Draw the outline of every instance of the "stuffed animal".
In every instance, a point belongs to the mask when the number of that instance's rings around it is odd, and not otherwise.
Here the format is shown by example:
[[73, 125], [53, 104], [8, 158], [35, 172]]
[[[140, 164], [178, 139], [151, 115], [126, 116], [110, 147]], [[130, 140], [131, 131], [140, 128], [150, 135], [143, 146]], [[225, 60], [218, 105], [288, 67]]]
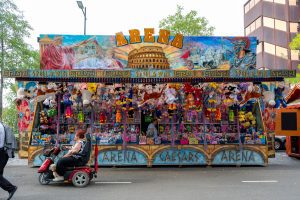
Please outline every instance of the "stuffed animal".
[[71, 106], [67, 106], [66, 109], [66, 110], [65, 114], [66, 118], [71, 118], [73, 114], [72, 115], [72, 111]]
[[41, 111], [40, 114], [40, 123], [43, 124], [48, 124], [48, 119], [46, 114], [45, 111]]
[[79, 123], [83, 123], [84, 121], [84, 115], [82, 111], [79, 111], [78, 115], [77, 118], [78, 116], [78, 121]]
[[95, 94], [97, 90], [97, 84], [95, 83], [87, 83], [87, 87], [88, 91], [92, 94]]
[[100, 115], [100, 124], [104, 124], [106, 121], [106, 116], [104, 112], [101, 112]]
[[277, 88], [276, 87], [274, 91], [275, 95], [275, 108], [280, 108], [280, 106], [281, 104], [284, 108], [287, 107], [287, 103], [284, 97], [283, 96], [283, 92], [285, 89], [284, 84], [282, 83], [280, 83]]
[[242, 106], [248, 102], [248, 100], [252, 99], [253, 98], [257, 99], [258, 98], [262, 96], [262, 94], [257, 91], [259, 90], [257, 86], [249, 85], [248, 87], [248, 91], [246, 93], [242, 102], [240, 102], [240, 106]]
[[177, 100], [176, 95], [176, 90], [173, 88], [167, 88], [165, 91], [165, 101], [169, 106], [169, 110], [175, 110], [177, 107], [175, 101]]
[[17, 90], [17, 99], [21, 99], [25, 98], [25, 88], [21, 87]]
[[117, 110], [116, 117], [116, 123], [120, 123], [122, 119], [122, 115], [120, 110]]
[[92, 97], [92, 96], [91, 92], [87, 90], [83, 90], [82, 92], [81, 90], [82, 95], [83, 105], [87, 105], [91, 103]]

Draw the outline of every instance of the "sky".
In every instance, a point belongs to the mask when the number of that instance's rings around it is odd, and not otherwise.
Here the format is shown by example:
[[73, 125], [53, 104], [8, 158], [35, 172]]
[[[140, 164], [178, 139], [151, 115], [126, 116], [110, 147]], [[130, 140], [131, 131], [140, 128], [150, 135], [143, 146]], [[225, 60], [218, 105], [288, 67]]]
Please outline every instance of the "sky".
[[[87, 35], [114, 35], [120, 31], [127, 35], [129, 29], [139, 29], [143, 35], [143, 29], [151, 27], [155, 28], [155, 32], [158, 33], [159, 21], [164, 18], [175, 13], [176, 9], [176, 5], [180, 5], [184, 7], [184, 13], [194, 10], [198, 11], [198, 16], [205, 17], [208, 19], [210, 25], [215, 27], [214, 35], [219, 36], [244, 36], [243, 25], [243, 5], [247, 0], [153, 0], [149, 1], [141, 0], [82, 0], [83, 4], [87, 9], [87, 27], [86, 29]], [[82, 11], [77, 6], [76, 0], [14, 0], [20, 11], [23, 12], [25, 20], [27, 20], [32, 27], [31, 37], [25, 40], [36, 49], [38, 49], [37, 37], [41, 34], [69, 34], [78, 35], [83, 34], [84, 26], [84, 19]]]

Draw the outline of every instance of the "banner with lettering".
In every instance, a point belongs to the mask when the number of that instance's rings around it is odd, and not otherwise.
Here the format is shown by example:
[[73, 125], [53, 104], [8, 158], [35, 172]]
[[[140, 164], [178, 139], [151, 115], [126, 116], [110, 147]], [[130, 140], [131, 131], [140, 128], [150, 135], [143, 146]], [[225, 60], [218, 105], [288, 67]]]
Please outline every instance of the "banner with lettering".
[[255, 37], [199, 37], [189, 36], [185, 37], [180, 35], [170, 36], [166, 33], [160, 30], [159, 35], [155, 36], [149, 35], [149, 31], [144, 33], [146, 36], [140, 36], [138, 31], [134, 33], [130, 32], [131, 36], [125, 36], [119, 33], [114, 36], [60, 35], [40, 35], [39, 39], [41, 60], [41, 68], [47, 70], [72, 70], [88, 69], [113, 70], [136, 69], [173, 70], [225, 70], [236, 69], [247, 70], [256, 68], [256, 49], [257, 41]]

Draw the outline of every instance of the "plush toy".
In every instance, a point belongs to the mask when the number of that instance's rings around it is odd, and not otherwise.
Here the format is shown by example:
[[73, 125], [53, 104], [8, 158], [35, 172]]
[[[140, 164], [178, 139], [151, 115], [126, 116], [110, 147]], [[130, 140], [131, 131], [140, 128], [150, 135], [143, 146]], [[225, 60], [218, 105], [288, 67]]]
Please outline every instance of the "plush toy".
[[243, 111], [239, 111], [238, 114], [240, 124], [241, 123], [245, 121], [246, 120], [245, 117], [245, 112]]
[[21, 99], [25, 98], [25, 88], [20, 87], [17, 92], [17, 99]]
[[274, 91], [275, 95], [275, 108], [279, 108], [281, 104], [284, 108], [287, 107], [287, 103], [284, 97], [283, 96], [283, 92], [285, 89], [284, 84], [282, 83], [280, 83], [277, 88], [276, 87]]
[[73, 114], [72, 115], [72, 111], [71, 106], [67, 106], [66, 109], [66, 110], [65, 114], [66, 118], [71, 118]]
[[91, 94], [95, 94], [97, 90], [97, 84], [95, 83], [87, 83], [87, 86], [88, 90]]
[[202, 99], [202, 95], [203, 91], [202, 88], [196, 87], [194, 87], [194, 103], [198, 111], [200, 111], [202, 108], [202, 103], [203, 105]]
[[121, 111], [119, 110], [117, 110], [116, 117], [116, 123], [121, 123], [122, 117]]
[[139, 106], [140, 107], [149, 101], [149, 100], [154, 99], [159, 99], [161, 96], [165, 87], [166, 87], [166, 85], [162, 88], [160, 92], [153, 92], [152, 85], [148, 84], [150, 85], [145, 85], [143, 91], [145, 92], [141, 95], [143, 96], [143, 100], [141, 102]]
[[48, 119], [46, 114], [45, 111], [41, 111], [40, 114], [40, 123], [43, 124], [48, 124]]
[[167, 88], [165, 91], [165, 101], [169, 106], [168, 105], [169, 110], [175, 110], [177, 107], [175, 101], [177, 100], [176, 95], [176, 90], [173, 88]]
[[47, 115], [50, 117], [53, 117], [57, 115], [57, 110], [53, 108], [52, 108], [47, 111]]
[[106, 121], [106, 116], [104, 112], [101, 112], [100, 115], [100, 124], [104, 124]]
[[84, 121], [84, 115], [82, 111], [79, 111], [78, 115], [77, 118], [78, 116], [78, 121], [79, 123], [83, 123]]
[[50, 96], [46, 98], [43, 103], [44, 105], [50, 107], [48, 108], [52, 108], [56, 106], [55, 96]]
[[234, 122], [234, 112], [231, 108], [229, 111], [229, 120], [230, 122]]
[[256, 86], [250, 85], [248, 87], [248, 91], [246, 93], [242, 102], [240, 102], [240, 106], [242, 106], [248, 102], [248, 100], [253, 99], [251, 98], [255, 98], [255, 99], [260, 97], [263, 95], [257, 91], [260, 89]]
[[87, 105], [90, 104], [92, 99], [92, 95], [90, 91], [86, 90], [83, 90], [81, 91], [82, 95], [83, 105]]
[[64, 94], [63, 97], [63, 102], [65, 106], [69, 106], [73, 105], [73, 102], [70, 100], [71, 94], [68, 92]]

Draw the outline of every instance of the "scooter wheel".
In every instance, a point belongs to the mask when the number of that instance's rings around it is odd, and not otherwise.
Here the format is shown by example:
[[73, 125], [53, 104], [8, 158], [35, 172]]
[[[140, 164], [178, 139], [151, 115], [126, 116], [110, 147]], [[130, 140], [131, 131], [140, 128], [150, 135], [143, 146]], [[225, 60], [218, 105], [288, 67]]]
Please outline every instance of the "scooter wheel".
[[79, 187], [84, 187], [88, 185], [90, 181], [89, 175], [87, 173], [80, 171], [79, 171], [75, 173], [72, 178], [72, 182], [74, 186]]
[[42, 185], [48, 185], [50, 182], [51, 181], [46, 179], [47, 175], [46, 173], [41, 173], [39, 176], [39, 183]]

